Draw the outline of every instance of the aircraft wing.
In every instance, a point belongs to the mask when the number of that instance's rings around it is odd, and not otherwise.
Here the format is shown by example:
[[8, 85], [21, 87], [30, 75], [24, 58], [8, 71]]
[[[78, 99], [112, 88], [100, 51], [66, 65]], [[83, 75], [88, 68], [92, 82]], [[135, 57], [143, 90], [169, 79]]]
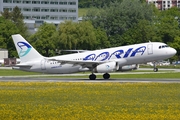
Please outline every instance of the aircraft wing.
[[[77, 65], [81, 65], [81, 66], [90, 68], [98, 65], [101, 64], [109, 62], [112, 62], [112, 59], [111, 61], [85, 61], [71, 60], [66, 60], [52, 59], [48, 59], [46, 60], [53, 61], [58, 61], [58, 62], [62, 64], [60, 65], [67, 64], [73, 64], [74, 66]], [[122, 63], [126, 62], [125, 59], [120, 59], [122, 60], [113, 60], [113, 61], [117, 62]]]
[[76, 65], [80, 65], [84, 67], [93, 67], [91, 66], [101, 64], [106, 62], [102, 61], [85, 61], [71, 60], [64, 60], [52, 59], [48, 59], [46, 60], [53, 61], [58, 61], [58, 62], [62, 64], [60, 65], [67, 64], [73, 64], [75, 66]]

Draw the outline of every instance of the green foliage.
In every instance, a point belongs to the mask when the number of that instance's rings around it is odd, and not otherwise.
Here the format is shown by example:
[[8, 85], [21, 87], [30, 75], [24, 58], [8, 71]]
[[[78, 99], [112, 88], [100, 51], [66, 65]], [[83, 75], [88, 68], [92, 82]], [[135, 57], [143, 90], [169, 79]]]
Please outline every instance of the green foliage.
[[8, 20], [11, 20], [16, 26], [19, 30], [19, 34], [21, 34], [23, 36], [27, 37], [28, 35], [27, 28], [23, 20], [24, 19], [23, 14], [22, 14], [20, 9], [16, 6], [17, 7], [14, 7], [12, 12], [8, 12], [10, 11], [7, 9], [6, 9], [2, 12], [1, 13], [4, 18]]
[[[71, 21], [66, 21], [66, 22], [59, 25], [58, 34], [59, 35], [57, 45], [61, 51], [61, 49], [79, 49], [90, 50], [100, 48], [109, 47], [110, 44], [109, 43], [107, 40], [107, 37], [104, 31], [100, 29], [95, 29], [89, 21], [83, 21], [78, 23], [74, 23]], [[102, 43], [106, 43], [107, 44], [102, 44]]]
[[156, 41], [162, 42], [160, 38], [161, 37], [156, 36], [156, 31], [157, 33], [155, 25], [150, 22], [147, 20], [140, 20], [139, 23], [132, 28], [129, 29], [121, 36], [123, 41], [124, 45], [131, 44], [141, 43], [145, 42], [154, 41], [158, 42]]
[[22, 14], [20, 9], [16, 6], [13, 10], [11, 14], [11, 19], [15, 24], [19, 30], [20, 31], [19, 34], [20, 34], [27, 37], [28, 33], [27, 32], [27, 28], [23, 20], [24, 19], [23, 14]]
[[1, 25], [0, 30], [0, 48], [8, 49], [9, 53], [9, 57], [16, 57], [17, 55], [13, 41], [11, 35], [13, 34], [17, 34], [19, 31], [15, 25], [14, 23], [13, 23], [9, 20], [7, 20], [2, 17], [0, 17], [0, 27]]
[[[121, 3], [117, 2], [112, 3], [111, 2], [109, 6], [105, 6], [102, 10], [95, 12], [96, 11], [88, 12], [86, 17], [83, 17], [87, 20], [91, 20], [96, 29], [98, 27], [99, 27], [105, 30], [107, 34], [108, 38], [111, 43], [112, 46], [119, 46], [125, 44], [123, 40], [121, 39], [121, 35], [122, 35], [128, 30], [132, 28], [139, 23], [140, 20], [146, 20], [151, 21], [152, 19], [153, 11], [151, 7], [144, 3], [139, 2], [141, 1], [135, 0], [126, 0]], [[95, 13], [97, 14], [92, 14]]]
[[87, 8], [94, 7], [101, 8], [105, 6], [106, 4], [107, 6], [112, 2], [114, 2], [119, 1], [117, 2], [121, 2], [124, 0], [79, 0], [78, 3], [78, 7], [81, 8]]
[[53, 24], [44, 23], [43, 25], [39, 27], [38, 31], [30, 37], [30, 40], [37, 50], [38, 51], [43, 55], [46, 56], [50, 56], [55, 55], [55, 43], [57, 38], [56, 33], [57, 35], [56, 31], [57, 33], [56, 28], [57, 27]]
[[10, 13], [8, 9], [4, 9], [4, 12], [1, 12], [1, 15], [6, 19], [11, 19], [12, 14], [11, 11]]

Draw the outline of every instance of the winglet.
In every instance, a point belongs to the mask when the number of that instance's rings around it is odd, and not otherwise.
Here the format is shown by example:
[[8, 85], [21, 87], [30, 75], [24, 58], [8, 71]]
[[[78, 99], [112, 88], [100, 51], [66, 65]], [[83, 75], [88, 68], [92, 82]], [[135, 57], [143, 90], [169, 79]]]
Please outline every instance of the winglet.
[[12, 35], [13, 40], [17, 51], [22, 64], [22, 62], [25, 62], [29, 61], [35, 58], [42, 58], [43, 56], [36, 51], [20, 34], [14, 34], [16, 35]]

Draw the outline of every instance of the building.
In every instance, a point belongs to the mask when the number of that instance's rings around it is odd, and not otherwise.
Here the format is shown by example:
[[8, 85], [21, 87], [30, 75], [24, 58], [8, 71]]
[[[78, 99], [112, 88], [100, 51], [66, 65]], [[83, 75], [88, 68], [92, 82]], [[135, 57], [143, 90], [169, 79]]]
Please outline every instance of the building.
[[8, 58], [8, 50], [6, 49], [1, 49], [0, 47], [0, 60], [6, 58]]
[[27, 25], [29, 29], [34, 29], [35, 31], [37, 27], [45, 22], [51, 23], [58, 24], [66, 20], [71, 20], [75, 22], [79, 21], [78, 20], [78, 0], [0, 0], [0, 11], [2, 11], [5, 9], [9, 9], [9, 11], [12, 11], [15, 6], [18, 6], [22, 13], [24, 17], [24, 21]]
[[165, 10], [175, 6], [178, 7], [180, 7], [180, 0], [147, 0], [146, 1], [149, 5], [151, 3], [155, 4], [156, 7], [160, 10]]

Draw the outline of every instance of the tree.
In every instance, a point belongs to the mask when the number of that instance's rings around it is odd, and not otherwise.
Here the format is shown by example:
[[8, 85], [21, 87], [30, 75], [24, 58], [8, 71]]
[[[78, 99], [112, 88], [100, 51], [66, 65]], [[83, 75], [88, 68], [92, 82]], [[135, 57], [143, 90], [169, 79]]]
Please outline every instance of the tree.
[[161, 38], [159, 38], [161, 37], [156, 35], [157, 30], [155, 25], [153, 23], [146, 20], [140, 20], [139, 23], [132, 28], [129, 29], [121, 36], [123, 41], [123, 45], [133, 44], [146, 42], [150, 41], [154, 41], [158, 42], [156, 41], [162, 42]]
[[5, 19], [11, 19], [12, 14], [10, 14], [12, 13], [8, 11], [10, 10], [6, 8], [3, 13], [2, 11], [1, 14]]
[[157, 20], [156, 25], [158, 28], [158, 32], [157, 34], [161, 37], [162, 41], [166, 43], [173, 42], [175, 37], [178, 36], [180, 36], [179, 33], [180, 32], [179, 25], [180, 24], [178, 20], [180, 17], [179, 8], [174, 7], [165, 11], [163, 11], [159, 14], [158, 15], [158, 22]]
[[15, 57], [17, 57], [17, 53], [15, 47], [11, 36], [12, 34], [16, 34], [20, 32], [19, 31], [17, 27], [16, 27], [12, 21], [8, 20], [7, 21], [4, 17], [0, 17], [0, 27], [1, 25], [0, 29], [1, 33], [0, 31], [0, 48], [2, 48], [7, 49], [9, 54], [8, 55], [10, 58]]
[[11, 19], [15, 24], [19, 30], [21, 35], [26, 36], [27, 36], [27, 28], [23, 20], [24, 20], [23, 14], [22, 14], [20, 9], [16, 6], [13, 10], [11, 14]]
[[100, 29], [96, 29], [92, 26], [91, 22], [87, 21], [83, 21], [78, 23], [75, 23], [71, 21], [67, 21], [64, 23], [60, 24], [58, 31], [58, 35], [59, 37], [58, 42], [57, 44], [60, 50], [64, 49], [69, 50], [74, 49], [78, 49], [91, 50], [100, 48], [109, 47], [110, 43], [107, 41], [107, 37], [105, 31], [104, 31], [99, 28]]
[[119, 3], [117, 1], [113, 3], [111, 2], [109, 6], [105, 6], [102, 10], [97, 12], [98, 14], [89, 14], [90, 12], [87, 13], [87, 16], [84, 17], [86, 21], [87, 20], [91, 20], [94, 27], [97, 28], [99, 27], [105, 30], [109, 40], [112, 46], [118, 46], [122, 45], [123, 41], [122, 42], [121, 35], [122, 35], [128, 30], [132, 28], [139, 23], [140, 20], [145, 20], [152, 21], [153, 15], [153, 10], [151, 6], [146, 4], [147, 3], [142, 3], [138, 0], [124, 0], [124, 1]]
[[169, 47], [170, 46], [177, 50], [177, 55], [172, 58], [172, 61], [177, 60], [179, 60], [180, 58], [180, 36], [178, 36], [174, 38], [174, 41], [169, 43]]
[[6, 9], [2, 12], [1, 13], [4, 18], [8, 20], [11, 20], [16, 25], [19, 30], [19, 34], [20, 34], [26, 37], [28, 36], [27, 27], [24, 22], [24, 18], [23, 15], [18, 7], [17, 6], [13, 9], [12, 13], [11, 11], [10, 13], [8, 9]]
[[37, 50], [38, 51], [43, 55], [49, 57], [47, 56], [51, 56], [55, 55], [55, 43], [57, 39], [56, 32], [57, 32], [56, 30], [56, 26], [54, 24], [44, 23], [45, 24], [41, 25], [36, 33], [30, 36], [30, 38], [29, 38], [33, 45]]
[[78, 34], [78, 31], [76, 29], [77, 26], [76, 23], [75, 23], [71, 21], [65, 21], [65, 23], [61, 23], [59, 26], [58, 33], [59, 38], [58, 41], [57, 45], [58, 43], [59, 49], [63, 50], [61, 49], [67, 49], [72, 50], [70, 49], [75, 49], [77, 48], [78, 36], [77, 38]]
[[105, 6], [106, 4], [108, 6], [111, 2], [115, 2], [116, 1], [121, 2], [124, 0], [79, 0], [78, 3], [79, 8], [83, 8], [96, 7], [101, 8]]

